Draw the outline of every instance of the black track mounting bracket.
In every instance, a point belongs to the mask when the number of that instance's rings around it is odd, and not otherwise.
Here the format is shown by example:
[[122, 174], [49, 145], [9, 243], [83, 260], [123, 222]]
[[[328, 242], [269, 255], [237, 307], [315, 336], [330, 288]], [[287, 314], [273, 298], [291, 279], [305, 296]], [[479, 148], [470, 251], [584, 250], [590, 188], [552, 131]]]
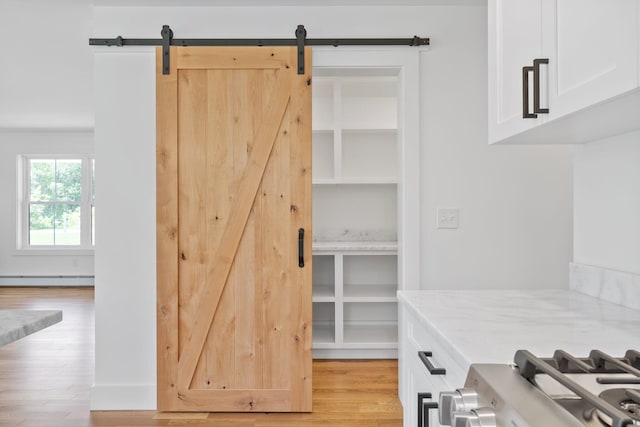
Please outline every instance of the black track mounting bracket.
[[298, 25], [295, 32], [296, 38], [297, 51], [298, 65], [298, 74], [301, 75], [305, 73], [305, 62], [304, 53], [306, 37], [307, 32], [303, 25]]
[[161, 32], [162, 38], [163, 64], [163, 75], [170, 75], [170, 50], [171, 42], [173, 38], [173, 32], [168, 25], [164, 25]]
[[173, 30], [167, 25], [163, 25], [161, 33], [162, 39], [129, 39], [119, 36], [115, 38], [91, 38], [88, 43], [92, 46], [162, 46], [162, 56], [163, 74], [170, 75], [170, 46], [293, 46], [297, 47], [298, 74], [305, 74], [304, 50], [305, 46], [401, 46], [412, 46], [417, 47], [430, 45], [430, 39], [416, 36], [409, 38], [363, 39], [306, 39], [307, 31], [303, 25], [298, 25], [295, 31], [295, 39], [173, 39]]
[[162, 26], [162, 31], [160, 31], [160, 35], [162, 35], [162, 74], [171, 74], [171, 60], [169, 47], [171, 46], [171, 41], [173, 38], [173, 33], [167, 24]]

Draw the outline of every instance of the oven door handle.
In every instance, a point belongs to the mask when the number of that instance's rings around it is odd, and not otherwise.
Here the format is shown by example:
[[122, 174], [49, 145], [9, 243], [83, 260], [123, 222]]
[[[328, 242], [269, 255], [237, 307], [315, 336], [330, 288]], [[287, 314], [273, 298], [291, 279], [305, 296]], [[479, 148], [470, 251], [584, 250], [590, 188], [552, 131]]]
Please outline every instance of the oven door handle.
[[431, 375], [446, 375], [446, 368], [438, 368], [433, 365], [429, 358], [432, 357], [432, 352], [428, 351], [419, 351], [418, 356], [422, 362], [428, 370]]
[[429, 427], [429, 418], [428, 413], [429, 409], [438, 409], [438, 403], [430, 401], [425, 402], [425, 399], [432, 399], [432, 393], [418, 393], [417, 400], [418, 398], [418, 413], [417, 415], [418, 427]]

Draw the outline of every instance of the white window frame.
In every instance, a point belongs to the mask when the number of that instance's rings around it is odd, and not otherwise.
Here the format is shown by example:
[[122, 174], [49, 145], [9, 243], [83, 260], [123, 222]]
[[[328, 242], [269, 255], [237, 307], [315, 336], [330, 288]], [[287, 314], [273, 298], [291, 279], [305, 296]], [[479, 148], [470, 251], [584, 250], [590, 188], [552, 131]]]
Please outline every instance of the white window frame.
[[[93, 252], [94, 246], [92, 235], [92, 209], [95, 205], [95, 196], [92, 179], [92, 169], [95, 159], [94, 155], [82, 154], [30, 155], [18, 155], [18, 186], [17, 190], [18, 200], [17, 249], [21, 251], [36, 252], [47, 252], [51, 251], [58, 252], [88, 251]], [[81, 243], [77, 245], [30, 245], [29, 240], [30, 233], [29, 206], [32, 202], [30, 200], [30, 160], [81, 160], [81, 198], [79, 202], [68, 202], [68, 204], [79, 204], [81, 212], [81, 220], [80, 229]], [[59, 201], [54, 201], [50, 204], [64, 203]], [[38, 202], [38, 204], [48, 204], [45, 202]]]

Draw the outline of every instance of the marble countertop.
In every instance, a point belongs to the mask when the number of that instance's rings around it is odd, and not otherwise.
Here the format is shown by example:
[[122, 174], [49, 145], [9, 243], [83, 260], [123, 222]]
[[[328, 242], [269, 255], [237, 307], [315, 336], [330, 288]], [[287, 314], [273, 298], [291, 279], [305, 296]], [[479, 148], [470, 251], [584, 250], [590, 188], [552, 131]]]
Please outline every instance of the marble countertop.
[[367, 251], [397, 251], [398, 246], [396, 241], [313, 241], [312, 246], [314, 252], [323, 252], [327, 251], [332, 252]]
[[526, 349], [540, 357], [551, 357], [555, 349], [563, 349], [577, 356], [587, 356], [592, 349], [596, 348], [615, 356], [623, 356], [627, 348], [640, 349], [640, 311], [631, 309], [573, 291], [555, 290], [523, 291], [507, 290], [461, 290], [457, 291], [398, 291], [398, 303], [414, 312], [423, 323], [424, 327], [435, 336], [442, 338], [441, 343], [458, 365], [465, 369], [472, 363], [513, 363], [513, 357], [517, 349]]
[[0, 346], [2, 346], [45, 328], [61, 321], [62, 319], [62, 311], [58, 310], [0, 310]]

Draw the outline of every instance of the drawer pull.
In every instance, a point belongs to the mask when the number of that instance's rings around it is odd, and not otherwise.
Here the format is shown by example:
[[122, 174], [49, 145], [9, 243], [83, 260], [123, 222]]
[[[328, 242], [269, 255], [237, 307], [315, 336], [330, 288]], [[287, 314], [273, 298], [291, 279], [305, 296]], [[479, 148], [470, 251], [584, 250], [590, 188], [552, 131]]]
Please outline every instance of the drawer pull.
[[429, 359], [432, 356], [432, 352], [428, 351], [419, 351], [418, 354], [419, 358], [428, 370], [431, 375], [446, 375], [446, 368], [435, 368]]
[[425, 402], [425, 399], [432, 399], [432, 393], [418, 393], [418, 403], [417, 407], [418, 409], [417, 419], [418, 423], [418, 427], [429, 427], [429, 418], [428, 413], [429, 409], [438, 409], [438, 403], [434, 402]]

